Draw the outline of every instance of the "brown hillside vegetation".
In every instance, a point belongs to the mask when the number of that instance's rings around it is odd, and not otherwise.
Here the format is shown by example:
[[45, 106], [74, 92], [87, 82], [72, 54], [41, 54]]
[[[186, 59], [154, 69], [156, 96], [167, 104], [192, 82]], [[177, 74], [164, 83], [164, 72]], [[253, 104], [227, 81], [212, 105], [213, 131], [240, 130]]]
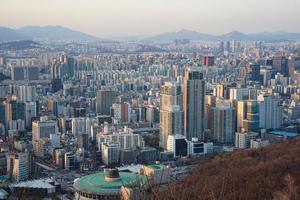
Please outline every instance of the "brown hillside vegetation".
[[212, 160], [200, 163], [191, 173], [188, 177], [180, 181], [169, 184], [166, 190], [159, 192], [153, 188], [152, 199], [174, 199], [183, 200], [187, 199], [214, 200], [258, 200], [262, 199], [287, 200], [293, 200], [300, 199], [300, 138], [296, 138], [280, 144], [273, 144], [265, 148], [254, 150], [242, 150], [231, 153], [224, 154], [216, 157]]

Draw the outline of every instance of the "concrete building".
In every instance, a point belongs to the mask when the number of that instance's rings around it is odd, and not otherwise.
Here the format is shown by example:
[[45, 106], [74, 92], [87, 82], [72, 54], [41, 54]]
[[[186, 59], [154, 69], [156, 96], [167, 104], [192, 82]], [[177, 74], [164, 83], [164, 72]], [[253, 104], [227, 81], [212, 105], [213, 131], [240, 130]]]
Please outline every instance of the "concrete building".
[[112, 88], [105, 87], [103, 88], [97, 92], [96, 103], [96, 110], [98, 114], [103, 115], [110, 115], [110, 109], [115, 100], [116, 94], [116, 92], [112, 90]]
[[55, 121], [45, 120], [41, 118], [41, 120], [40, 121], [36, 121], [32, 122], [32, 140], [44, 138], [49, 138], [50, 134], [57, 133], [58, 133], [58, 129], [57, 122]]
[[280, 104], [280, 99], [278, 95], [271, 95], [267, 93], [262, 93], [264, 94], [259, 94], [257, 98], [259, 102], [260, 128], [267, 129], [279, 129], [283, 122], [283, 109], [281, 105]]
[[153, 185], [159, 185], [167, 183], [171, 180], [171, 171], [169, 167], [161, 164], [154, 164], [150, 165], [143, 165], [140, 170], [141, 174], [142, 174], [148, 177], [149, 183]]
[[64, 158], [65, 164], [64, 162], [65, 169], [70, 170], [75, 169], [76, 163], [76, 158], [75, 154], [71, 152], [68, 152], [64, 154]]
[[192, 141], [189, 141], [189, 155], [192, 156], [202, 156], [208, 154], [213, 153], [213, 144], [212, 142], [206, 143], [203, 142], [198, 140], [198, 138], [192, 138]]
[[120, 172], [116, 169], [105, 169], [105, 172], [100, 172], [83, 177], [79, 179], [75, 179], [74, 183], [74, 187], [76, 192], [75, 199], [85, 200], [104, 199], [110, 200], [125, 199], [132, 199], [132, 196], [136, 196], [132, 192], [126, 191], [122, 191], [124, 187], [132, 189], [133, 188], [146, 188], [147, 178], [145, 175], [128, 172]]
[[269, 145], [269, 141], [268, 140], [256, 139], [255, 140], [251, 140], [250, 143], [250, 148], [259, 148], [264, 147], [268, 145]]
[[[259, 121], [260, 117], [259, 112], [259, 105], [257, 101], [255, 100], [250, 100], [246, 102], [246, 118], [243, 119], [243, 122], [242, 131], [248, 131], [246, 132], [253, 131], [258, 131], [259, 127]], [[239, 113], [239, 110], [238, 111]]]
[[25, 105], [25, 124], [26, 128], [31, 129], [32, 127], [32, 122], [37, 116], [37, 107], [36, 102], [26, 102]]
[[72, 118], [72, 134], [76, 136], [86, 133], [86, 119], [82, 117], [83, 118]]
[[168, 136], [177, 134], [182, 135], [183, 133], [183, 112], [181, 108], [182, 108], [182, 99], [181, 86], [174, 82], [167, 82], [162, 86], [160, 96], [160, 146], [165, 149], [167, 148], [167, 144]]
[[205, 81], [201, 72], [197, 69], [190, 68], [185, 71], [184, 75], [183, 86], [183, 101], [184, 123], [184, 134], [189, 141], [193, 138], [197, 138], [202, 141], [204, 140], [204, 123], [205, 95], [206, 94], [205, 89]]
[[174, 159], [175, 158], [180, 157], [184, 157], [189, 155], [189, 141], [183, 135], [179, 134], [174, 134], [176, 135], [170, 135], [168, 136], [167, 147], [167, 151], [172, 152], [173, 152]]
[[102, 144], [107, 143], [117, 143], [119, 144], [121, 149], [128, 150], [140, 148], [143, 148], [145, 145], [144, 139], [138, 134], [136, 134], [130, 133], [126, 131], [127, 132], [118, 132], [110, 134], [97, 134], [97, 138], [98, 148], [100, 151], [102, 148]]
[[234, 143], [235, 123], [236, 118], [235, 115], [235, 109], [232, 107], [228, 105], [219, 105], [219, 106], [212, 108], [212, 125], [211, 130], [212, 138], [216, 143], [225, 145], [225, 144], [229, 145]]
[[36, 101], [36, 86], [30, 85], [19, 85], [21, 86], [17, 86], [17, 99], [22, 102], [31, 102]]
[[109, 143], [111, 144], [106, 143], [104, 144], [102, 144], [102, 151], [101, 149], [102, 155], [102, 162], [106, 165], [113, 165], [119, 163], [120, 145], [117, 143]]
[[30, 166], [29, 153], [25, 152], [21, 152], [23, 153], [14, 153], [8, 154], [7, 159], [7, 171], [12, 180], [17, 181], [24, 181], [28, 179], [29, 178], [30, 170]]
[[235, 147], [241, 149], [246, 149], [251, 147], [251, 140], [255, 140], [258, 136], [258, 133], [254, 132], [236, 132], [235, 137]]

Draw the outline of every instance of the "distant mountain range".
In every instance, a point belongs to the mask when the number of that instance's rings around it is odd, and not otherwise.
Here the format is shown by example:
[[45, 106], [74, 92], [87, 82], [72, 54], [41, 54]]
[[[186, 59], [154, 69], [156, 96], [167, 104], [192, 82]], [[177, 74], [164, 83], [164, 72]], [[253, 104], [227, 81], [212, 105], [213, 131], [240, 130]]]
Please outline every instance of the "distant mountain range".
[[0, 41], [6, 41], [27, 40], [38, 40], [40, 39], [45, 40], [43, 39], [52, 40], [63, 40], [84, 41], [99, 40], [99, 38], [77, 31], [72, 30], [68, 28], [60, 26], [28, 26], [17, 29], [13, 29], [5, 27], [0, 27]]
[[280, 31], [278, 32], [265, 32], [249, 34], [245, 34], [237, 31], [235, 31], [225, 34], [219, 35], [215, 35], [200, 33], [195, 31], [187, 30], [181, 30], [177, 32], [170, 32], [161, 34], [144, 39], [146, 41], [171, 41], [177, 39], [201, 40], [220, 40], [224, 41], [229, 40], [233, 40], [243, 41], [247, 40], [252, 41], [250, 40], [259, 41], [283, 40], [300, 40], [300, 33], [292, 33]]
[[[265, 41], [280, 40], [300, 40], [300, 33], [291, 33], [282, 31], [274, 32], [264, 32], [258, 33], [246, 34], [236, 31], [220, 35], [215, 35], [202, 33], [194, 31], [184, 29], [176, 32], [170, 32], [164, 33], [149, 37], [145, 37], [135, 36], [123, 38], [119, 38], [119, 40], [128, 41], [126, 40], [135, 41], [156, 41], [163, 42], [172, 41], [176, 39], [201, 40], [223, 40], [223, 41], [235, 39], [240, 41], [245, 40]], [[87, 34], [64, 27], [60, 26], [27, 26], [17, 29], [13, 29], [5, 27], [0, 27], [0, 42], [14, 41], [21, 40], [59, 40], [80, 41], [84, 41], [103, 40], [91, 35]], [[110, 39], [115, 40], [115, 37]]]

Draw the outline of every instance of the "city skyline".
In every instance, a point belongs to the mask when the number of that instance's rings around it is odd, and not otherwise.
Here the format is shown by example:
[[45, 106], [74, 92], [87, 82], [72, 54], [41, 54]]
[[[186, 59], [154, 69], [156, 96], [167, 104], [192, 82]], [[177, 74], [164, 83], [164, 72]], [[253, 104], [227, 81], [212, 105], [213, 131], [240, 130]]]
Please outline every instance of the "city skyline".
[[7, 27], [16, 28], [31, 25], [36, 26], [59, 25], [64, 26], [99, 37], [116, 37], [138, 35], [153, 35], [166, 32], [171, 32], [185, 29], [217, 35], [237, 30], [246, 33], [273, 31], [300, 32], [299, 26], [300, 18], [296, 8], [300, 6], [300, 2], [294, 0], [282, 1], [275, 1], [267, 0], [263, 2], [257, 0], [240, 2], [236, 0], [230, 0], [198, 1], [192, 0], [187, 3], [182, 0], [169, 1], [171, 0], [160, 1], [156, 0], [146, 1], [127, 0], [123, 1], [117, 0], [110, 1], [94, 0], [88, 2], [83, 0], [74, 1], [66, 0], [60, 1], [56, 0], [52, 1], [47, 0], [43, 1], [32, 0], [26, 1], [26, 5], [18, 0], [2, 0], [0, 10], [0, 24]]

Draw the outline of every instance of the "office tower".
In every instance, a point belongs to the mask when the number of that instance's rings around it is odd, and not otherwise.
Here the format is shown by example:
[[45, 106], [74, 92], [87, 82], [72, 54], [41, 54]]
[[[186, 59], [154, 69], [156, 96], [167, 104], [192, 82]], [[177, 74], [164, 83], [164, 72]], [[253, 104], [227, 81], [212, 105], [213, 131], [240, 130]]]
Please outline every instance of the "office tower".
[[160, 145], [161, 147], [166, 149], [167, 148], [167, 144], [168, 136], [171, 135], [179, 134], [183, 134], [183, 112], [181, 109], [182, 103], [182, 99], [181, 86], [174, 82], [167, 82], [161, 87], [160, 102]]
[[184, 74], [183, 87], [183, 101], [184, 123], [184, 133], [187, 139], [190, 140], [193, 138], [197, 138], [201, 141], [205, 140], [204, 139], [204, 124], [205, 96], [206, 92], [205, 91], [205, 81], [202, 74], [199, 70], [190, 68], [186, 70]]
[[260, 128], [269, 129], [278, 129], [282, 125], [283, 119], [283, 109], [281, 105], [280, 104], [280, 100], [278, 95], [271, 95], [267, 93], [263, 93], [265, 94], [259, 94], [257, 98], [258, 98], [259, 104], [259, 114], [260, 124]]
[[102, 162], [106, 165], [112, 165], [117, 164], [119, 163], [120, 145], [117, 143], [109, 143], [111, 144], [106, 143], [102, 145]]
[[287, 77], [289, 76], [288, 59], [284, 56], [274, 56], [272, 60], [272, 64], [273, 68], [277, 70], [277, 72], [279, 72], [285, 76]]
[[29, 153], [25, 152], [22, 152], [18, 153], [11, 153], [7, 155], [7, 170], [8, 174], [12, 180], [17, 181], [24, 181], [28, 179], [29, 178], [30, 170], [30, 164]]
[[86, 119], [84, 118], [72, 118], [72, 134], [76, 136], [86, 133]]
[[224, 42], [222, 41], [220, 41], [219, 50], [219, 52], [222, 56], [224, 53]]
[[260, 82], [261, 80], [260, 69], [260, 65], [258, 64], [250, 64], [250, 80], [252, 81], [256, 81]]
[[219, 144], [227, 144], [229, 145], [234, 143], [235, 123], [235, 109], [228, 105], [219, 105], [216, 107], [212, 108], [212, 121], [211, 132], [213, 141], [214, 141]]
[[89, 139], [88, 134], [85, 133], [78, 136], [78, 147], [80, 148], [84, 148], [82, 149], [88, 150], [89, 148]]
[[[257, 131], [259, 128], [259, 116], [260, 118], [259, 111], [259, 105], [257, 101], [255, 100], [250, 100], [246, 102], [246, 117], [247, 118], [243, 119], [243, 126], [242, 131], [247, 131], [245, 132], [253, 131]], [[238, 111], [239, 113], [239, 110]]]
[[259, 106], [257, 101], [256, 100], [252, 100], [246, 101], [247, 100], [237, 101], [237, 131], [257, 131], [259, 128]]
[[57, 133], [58, 133], [58, 126], [56, 121], [49, 121], [42, 119], [40, 120], [42, 121], [36, 121], [32, 122], [32, 140], [48, 138], [50, 137], [50, 134]]
[[24, 120], [25, 118], [25, 105], [23, 102], [19, 102], [17, 101], [15, 96], [12, 97], [12, 98], [5, 101], [6, 121], [5, 119], [6, 123], [5, 124], [7, 128], [9, 128], [9, 124], [13, 121], [20, 120], [18, 119]]
[[26, 128], [30, 129], [32, 128], [32, 124], [33, 118], [34, 120], [37, 116], [37, 109], [36, 102], [26, 102], [25, 105], [25, 124]]
[[235, 135], [235, 147], [241, 149], [246, 149], [251, 147], [251, 140], [255, 140], [258, 136], [258, 133], [256, 132], [236, 132]]
[[96, 103], [96, 109], [98, 114], [103, 115], [110, 115], [110, 109], [115, 100], [116, 94], [116, 92], [112, 90], [112, 89], [108, 87], [106, 87], [102, 88], [97, 92]]
[[52, 79], [51, 82], [51, 89], [52, 93], [54, 93], [58, 92], [58, 91], [63, 89], [63, 85], [61, 79], [55, 78], [57, 79]]
[[203, 65], [208, 66], [214, 66], [214, 58], [215, 60], [214, 56], [204, 56], [203, 59]]

